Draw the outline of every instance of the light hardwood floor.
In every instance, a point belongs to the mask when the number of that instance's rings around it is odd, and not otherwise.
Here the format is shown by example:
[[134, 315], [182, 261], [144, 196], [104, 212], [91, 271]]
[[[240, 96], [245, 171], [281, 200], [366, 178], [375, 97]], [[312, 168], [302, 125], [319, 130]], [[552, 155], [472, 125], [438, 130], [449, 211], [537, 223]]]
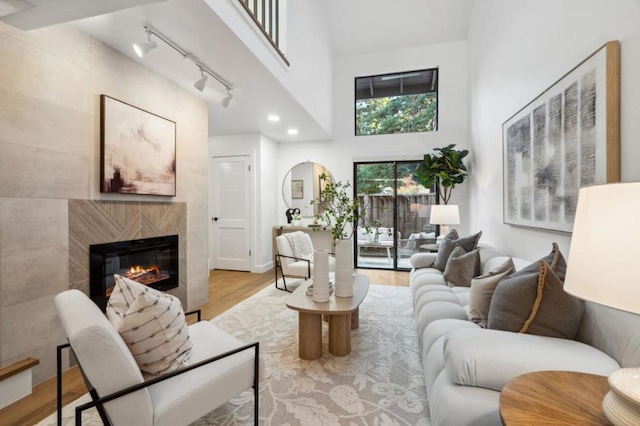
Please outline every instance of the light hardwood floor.
[[[274, 270], [260, 274], [220, 270], [213, 270], [210, 275], [209, 282], [209, 301], [198, 308], [202, 310], [202, 318], [207, 320], [215, 317], [269, 285], [273, 285], [274, 277]], [[31, 395], [5, 408], [0, 411], [0, 426], [22, 426], [33, 425], [55, 412], [56, 406], [56, 381], [54, 377], [34, 387]], [[63, 373], [63, 404], [67, 404], [87, 392], [78, 369], [74, 367]], [[376, 269], [362, 270], [357, 272], [368, 275], [372, 284], [382, 284], [398, 286], [408, 286], [409, 280], [409, 272], [388, 271]]]

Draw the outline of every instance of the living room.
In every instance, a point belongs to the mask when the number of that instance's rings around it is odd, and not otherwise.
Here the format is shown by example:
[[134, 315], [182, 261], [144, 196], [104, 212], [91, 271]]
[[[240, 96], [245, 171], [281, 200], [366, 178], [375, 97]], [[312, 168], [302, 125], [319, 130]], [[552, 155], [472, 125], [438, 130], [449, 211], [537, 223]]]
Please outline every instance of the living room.
[[[284, 136], [278, 139], [258, 130], [258, 123], [250, 123], [242, 133], [215, 133], [225, 126], [224, 108], [217, 106], [212, 120], [210, 99], [203, 99], [189, 81], [172, 81], [161, 73], [80, 29], [82, 25], [63, 24], [26, 32], [4, 23], [0, 23], [0, 46], [2, 50], [0, 128], [0, 290], [0, 365], [4, 366], [30, 355], [41, 362], [34, 371], [34, 385], [55, 375], [55, 346], [65, 341], [53, 307], [53, 296], [69, 288], [88, 289], [88, 279], [74, 270], [73, 253], [84, 253], [79, 239], [70, 238], [71, 226], [84, 218], [94, 221], [95, 202], [116, 203], [130, 200], [161, 209], [147, 214], [156, 217], [173, 214], [156, 197], [100, 194], [100, 95], [105, 94], [177, 122], [177, 188], [170, 204], [183, 205], [188, 212], [176, 231], [185, 237], [181, 268], [187, 272], [176, 293], [187, 309], [203, 304], [208, 298], [207, 276], [210, 259], [209, 168], [212, 155], [251, 155], [255, 169], [253, 207], [255, 222], [251, 271], [264, 272], [272, 268], [272, 226], [284, 224], [286, 206], [279, 192], [287, 171], [298, 162], [313, 161], [327, 166], [337, 180], [353, 180], [353, 162], [365, 161], [419, 159], [434, 148], [454, 143], [471, 152], [468, 159], [469, 179], [454, 192], [454, 200], [460, 207], [460, 235], [483, 230], [482, 240], [522, 259], [536, 259], [547, 253], [553, 240], [566, 255], [570, 250], [571, 235], [503, 224], [502, 126], [505, 121], [608, 40], [621, 41], [620, 169], [622, 182], [640, 181], [640, 172], [634, 163], [640, 154], [634, 135], [640, 130], [638, 121], [640, 84], [632, 81], [640, 66], [640, 36], [637, 29], [640, 5], [636, 0], [621, 0], [614, 6], [602, 0], [577, 1], [486, 0], [466, 3], [464, 37], [423, 44], [413, 42], [355, 53], [334, 53], [331, 46], [329, 20], [322, 4], [298, 6], [289, 15], [304, 22], [290, 28], [288, 58], [292, 64], [288, 77], [273, 77], [271, 84], [282, 84], [315, 125], [316, 138]], [[440, 73], [438, 132], [360, 137], [353, 136], [354, 77], [419, 69], [438, 66]], [[265, 59], [264, 46], [249, 48], [256, 62], [274, 74], [287, 74], [272, 55]], [[139, 211], [121, 213], [135, 219], [118, 221], [119, 231], [104, 231], [115, 239], [129, 237], [127, 226], [142, 228]], [[236, 36], [235, 44], [217, 48], [223, 60], [234, 56], [245, 40]], [[242, 21], [226, 21], [219, 16], [230, 16], [226, 2], [213, 2], [219, 21], [229, 25]], [[244, 108], [239, 83], [229, 108]], [[217, 105], [225, 90], [216, 89], [213, 99]], [[401, 18], [391, 27], [400, 32], [404, 24]], [[137, 24], [155, 16], [140, 13]], [[151, 233], [166, 229], [160, 219]], [[229, 79], [243, 70], [226, 70]], [[407, 1], [406, 11], [419, 2]], [[356, 30], [346, 37], [360, 38]], [[117, 28], [93, 30], [117, 32]], [[137, 37], [145, 36], [140, 25]], [[305, 82], [305, 72], [314, 78]], [[305, 43], [314, 43], [306, 52]]]

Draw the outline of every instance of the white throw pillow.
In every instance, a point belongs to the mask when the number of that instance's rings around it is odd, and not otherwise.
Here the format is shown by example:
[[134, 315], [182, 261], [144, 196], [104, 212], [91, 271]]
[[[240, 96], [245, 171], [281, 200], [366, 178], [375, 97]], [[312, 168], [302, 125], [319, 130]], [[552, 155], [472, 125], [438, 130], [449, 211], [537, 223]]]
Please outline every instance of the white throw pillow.
[[175, 370], [183, 366], [189, 357], [192, 347], [184, 314], [179, 299], [118, 275], [114, 275], [116, 283], [114, 290], [111, 295], [107, 307], [107, 315], [129, 348], [141, 370], [147, 373], [158, 375]]

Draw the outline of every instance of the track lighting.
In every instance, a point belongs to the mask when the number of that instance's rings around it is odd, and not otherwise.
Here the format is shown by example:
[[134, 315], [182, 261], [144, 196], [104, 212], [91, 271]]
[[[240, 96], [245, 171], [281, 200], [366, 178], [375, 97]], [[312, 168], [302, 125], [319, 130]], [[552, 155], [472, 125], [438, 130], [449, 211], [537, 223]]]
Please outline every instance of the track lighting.
[[227, 108], [233, 96], [234, 95], [230, 92], [231, 90], [228, 86], [227, 89], [227, 96], [222, 99], [221, 104], [224, 108]]
[[208, 77], [204, 72], [202, 69], [200, 69], [201, 73], [201, 77], [194, 85], [195, 88], [201, 92], [204, 90]]
[[134, 49], [138, 56], [143, 57], [153, 49], [157, 47], [157, 43], [151, 40], [151, 35], [156, 37], [183, 56], [183, 58], [191, 60], [199, 69], [201, 73], [201, 78], [193, 85], [196, 89], [202, 92], [205, 88], [208, 76], [212, 77], [225, 87], [227, 91], [227, 96], [222, 99], [221, 103], [223, 107], [227, 108], [233, 96], [230, 91], [234, 88], [230, 84], [200, 61], [197, 56], [185, 50], [170, 39], [147, 24], [143, 25], [147, 36], [147, 41], [133, 44]]
[[151, 33], [148, 29], [146, 32], [147, 36], [147, 41], [132, 44], [137, 55], [142, 58], [152, 50], [157, 47], [157, 43], [151, 40]]

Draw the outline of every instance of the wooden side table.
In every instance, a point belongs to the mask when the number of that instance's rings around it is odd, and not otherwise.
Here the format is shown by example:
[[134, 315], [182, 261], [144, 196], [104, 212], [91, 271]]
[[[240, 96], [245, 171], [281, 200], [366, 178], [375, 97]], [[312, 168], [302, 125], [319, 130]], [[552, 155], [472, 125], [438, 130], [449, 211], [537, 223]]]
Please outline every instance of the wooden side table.
[[423, 244], [419, 246], [420, 251], [431, 252], [438, 252], [439, 248], [439, 245], [437, 244]]
[[500, 396], [500, 413], [503, 423], [508, 426], [539, 425], [610, 425], [602, 410], [602, 401], [609, 388], [607, 377], [584, 373], [564, 371], [540, 371], [526, 374], [516, 377], [508, 382], [503, 389]]

